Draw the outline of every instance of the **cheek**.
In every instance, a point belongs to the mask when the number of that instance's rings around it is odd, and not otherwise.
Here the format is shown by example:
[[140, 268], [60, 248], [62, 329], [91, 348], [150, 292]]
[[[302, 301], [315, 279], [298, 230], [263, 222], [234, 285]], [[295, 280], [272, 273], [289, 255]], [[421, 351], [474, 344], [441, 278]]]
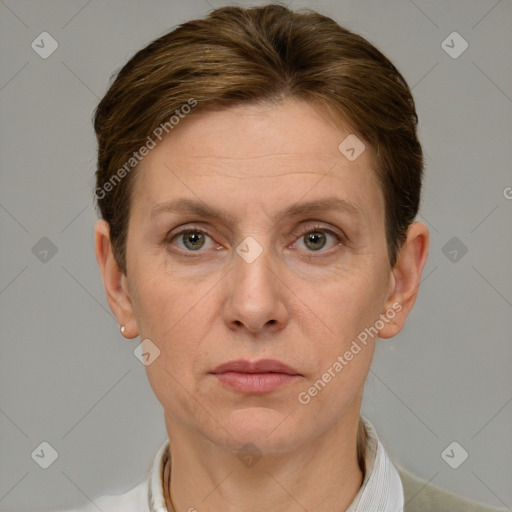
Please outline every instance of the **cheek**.
[[173, 335], [176, 330], [183, 329], [183, 325], [189, 317], [194, 315], [194, 309], [201, 299], [201, 293], [195, 288], [185, 286], [156, 268], [152, 273], [141, 273], [138, 279], [137, 294], [134, 301], [134, 308], [137, 319], [146, 328], [143, 334], [150, 339], [154, 338], [165, 342], [166, 338]]
[[317, 411], [322, 414], [327, 414], [328, 409], [335, 416], [347, 407], [362, 389], [371, 365], [377, 338], [376, 331], [372, 329], [380, 313], [382, 291], [376, 287], [369, 275], [365, 280], [355, 275], [350, 279], [346, 279], [342, 282], [334, 283], [313, 296], [311, 302], [314, 306], [315, 315], [310, 313], [303, 321], [308, 331], [304, 336], [311, 338], [310, 347], [312, 357], [315, 362], [301, 391], [303, 400], [297, 397], [297, 401], [310, 412]]
[[197, 287], [185, 291], [181, 285], [169, 279], [147, 279], [137, 287], [139, 291], [134, 301], [134, 309], [139, 327], [141, 340], [149, 339], [160, 349], [160, 355], [151, 365], [146, 367], [149, 375], [157, 372], [162, 374], [161, 378], [165, 379], [166, 370], [168, 384], [174, 387], [171, 375], [179, 378], [181, 383], [188, 378], [191, 383], [191, 372], [186, 370], [195, 367], [197, 357], [202, 353], [200, 345], [208, 333], [208, 315], [205, 308], [208, 303], [205, 297], [205, 291], [199, 291]]
[[193, 307], [187, 302], [182, 299], [175, 305], [169, 301], [154, 304], [154, 309], [149, 308], [145, 310], [145, 322], [149, 327], [146, 337], [151, 339], [159, 348], [160, 354], [151, 364], [145, 367], [149, 383], [156, 397], [167, 411], [173, 411], [184, 417], [198, 415], [197, 406], [192, 398], [201, 401], [201, 391], [198, 387], [198, 373], [202, 367], [200, 358], [209, 357], [208, 353], [202, 345], [208, 334], [208, 327], [200, 320], [201, 310], [199, 306]]
[[306, 408], [304, 412], [312, 415], [321, 414], [333, 421], [338, 418], [362, 391], [373, 357], [376, 338], [368, 328], [373, 325], [379, 313], [378, 302], [368, 290], [354, 289], [347, 287], [342, 294], [339, 289], [330, 294], [323, 294], [323, 303], [316, 302], [317, 310], [322, 310], [322, 320], [309, 318], [310, 325], [318, 325], [318, 333], [312, 333], [311, 353], [315, 363], [301, 389], [302, 395], [297, 396], [297, 402]]
[[[302, 307], [304, 311], [296, 314], [309, 318], [310, 326], [317, 325], [318, 332], [322, 331], [328, 338], [338, 340], [334, 345], [338, 350], [354, 338], [363, 330], [373, 324], [378, 317], [384, 300], [384, 290], [382, 286], [376, 284], [376, 278], [369, 274], [354, 273], [345, 275], [337, 281], [332, 281], [326, 286], [316, 288], [308, 287], [298, 291], [297, 295], [309, 297]], [[303, 324], [307, 326], [307, 321]]]

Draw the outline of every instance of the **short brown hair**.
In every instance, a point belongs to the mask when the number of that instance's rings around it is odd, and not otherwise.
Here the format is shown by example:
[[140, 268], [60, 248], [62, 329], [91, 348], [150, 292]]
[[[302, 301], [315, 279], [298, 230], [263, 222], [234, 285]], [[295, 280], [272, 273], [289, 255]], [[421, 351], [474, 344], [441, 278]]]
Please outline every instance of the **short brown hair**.
[[[418, 120], [413, 99], [407, 83], [391, 61], [365, 39], [340, 26], [332, 19], [309, 9], [293, 11], [281, 5], [271, 4], [261, 7], [245, 8], [232, 6], [216, 9], [205, 18], [187, 22], [158, 38], [139, 51], [124, 65], [95, 111], [94, 126], [98, 142], [98, 162], [95, 194], [102, 217], [108, 222], [113, 252], [120, 269], [127, 275], [126, 244], [130, 207], [135, 175], [125, 164], [133, 158], [134, 152], [148, 142], [151, 134], [192, 101], [196, 102], [195, 111], [226, 108], [246, 102], [277, 103], [288, 98], [302, 99], [323, 106], [339, 120], [343, 121], [369, 146], [385, 202], [385, 224], [388, 255], [391, 267], [395, 265], [398, 252], [405, 240], [407, 229], [418, 213], [423, 170], [423, 155], [416, 131]], [[136, 169], [135, 158], [131, 166]]]

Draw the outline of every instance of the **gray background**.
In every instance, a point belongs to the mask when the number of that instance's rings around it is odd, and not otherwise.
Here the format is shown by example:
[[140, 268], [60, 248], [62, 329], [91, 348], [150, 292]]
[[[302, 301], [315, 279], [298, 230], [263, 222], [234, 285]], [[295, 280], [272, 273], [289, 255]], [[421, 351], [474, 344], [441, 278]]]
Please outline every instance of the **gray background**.
[[[93, 249], [93, 228], [96, 218], [92, 198], [96, 146], [91, 123], [92, 111], [109, 86], [111, 73], [123, 65], [134, 52], [181, 22], [228, 3], [214, 0], [178, 1], [30, 1], [0, 0], [0, 75], [1, 163], [0, 216], [1, 236], [0, 283], [1, 344], [0, 367], [0, 510], [50, 510], [82, 505], [102, 494], [124, 493], [146, 477], [156, 451], [166, 436], [161, 408], [147, 382], [144, 366], [132, 354], [140, 339], [125, 341], [107, 304]], [[392, 340], [380, 340], [367, 384], [363, 412], [374, 424], [391, 456], [418, 475], [465, 496], [497, 506], [512, 508], [512, 270], [512, 199], [511, 147], [512, 121], [512, 3], [506, 0], [454, 1], [296, 1], [291, 7], [314, 7], [373, 42], [395, 62], [414, 91], [420, 122], [420, 134], [426, 156], [426, 178], [420, 219], [428, 224], [431, 234], [431, 250], [418, 300], [404, 331]], [[42, 59], [30, 46], [42, 31], [48, 31], [60, 46], [48, 59]], [[440, 454], [455, 440], [470, 454], [458, 470], [449, 467]], [[30, 455], [45, 440], [58, 452], [58, 459], [47, 469], [42, 469]], [[459, 58], [449, 56], [440, 44], [455, 30], [470, 44]], [[38, 248], [46, 236], [58, 249], [44, 258]]]

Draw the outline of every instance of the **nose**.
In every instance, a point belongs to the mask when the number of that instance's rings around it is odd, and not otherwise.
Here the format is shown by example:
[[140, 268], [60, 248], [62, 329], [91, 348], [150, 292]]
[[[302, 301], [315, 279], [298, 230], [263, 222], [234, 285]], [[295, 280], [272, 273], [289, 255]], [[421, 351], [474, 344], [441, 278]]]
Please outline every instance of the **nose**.
[[233, 267], [227, 276], [228, 282], [225, 289], [227, 294], [224, 304], [224, 320], [231, 330], [246, 330], [253, 334], [269, 332], [276, 332], [284, 328], [288, 320], [288, 312], [285, 301], [286, 293], [291, 293], [278, 275], [279, 271], [270, 251], [252, 242], [248, 246], [241, 244], [233, 259]]

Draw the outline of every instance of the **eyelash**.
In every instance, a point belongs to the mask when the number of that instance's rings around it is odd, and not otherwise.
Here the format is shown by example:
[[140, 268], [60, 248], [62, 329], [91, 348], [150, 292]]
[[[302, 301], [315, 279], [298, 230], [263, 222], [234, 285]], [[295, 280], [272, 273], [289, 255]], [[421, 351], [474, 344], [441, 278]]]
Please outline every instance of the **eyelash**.
[[[320, 225], [316, 225], [311, 227], [308, 227], [298, 232], [293, 233], [293, 235], [297, 240], [309, 233], [320, 232], [332, 235], [336, 241], [335, 247], [337, 247], [344, 242], [344, 238], [333, 230], [324, 227]], [[165, 242], [169, 245], [171, 245], [172, 241], [182, 235], [190, 233], [201, 233], [206, 235], [213, 239], [208, 232], [202, 229], [192, 226], [172, 234], [172, 236], [167, 235]], [[197, 251], [187, 251], [183, 252], [180, 248], [179, 252], [187, 257], [196, 257], [195, 252], [199, 253], [204, 251], [199, 250]], [[333, 247], [329, 250], [325, 251], [319, 250], [318, 254], [327, 256], [332, 255]], [[314, 258], [319, 256], [312, 256], [316, 251], [307, 251], [312, 254], [304, 257], [309, 259]]]

